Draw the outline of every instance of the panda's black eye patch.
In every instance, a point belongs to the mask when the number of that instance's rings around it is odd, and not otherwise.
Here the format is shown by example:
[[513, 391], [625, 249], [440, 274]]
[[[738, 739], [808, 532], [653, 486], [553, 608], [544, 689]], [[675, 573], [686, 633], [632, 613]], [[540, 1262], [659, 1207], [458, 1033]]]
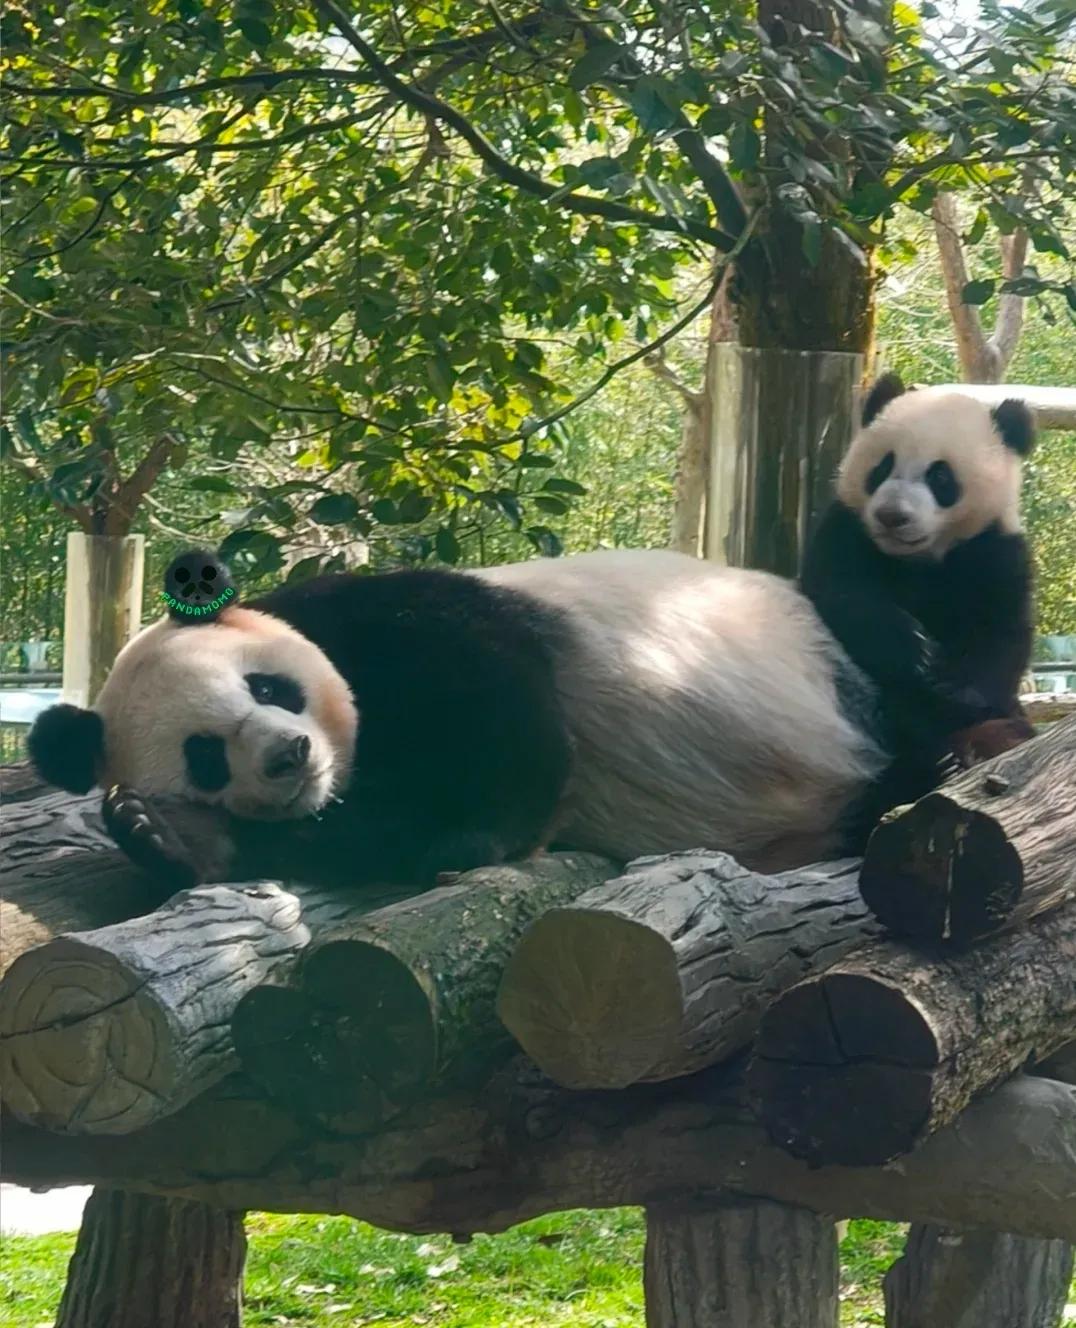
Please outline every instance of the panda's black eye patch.
[[296, 714], [302, 713], [305, 708], [305, 696], [299, 684], [285, 675], [252, 673], [245, 676], [245, 681], [252, 696], [258, 704], [275, 706]]
[[959, 483], [951, 467], [947, 462], [939, 460], [931, 464], [926, 473], [926, 480], [938, 505], [944, 508], [951, 507], [958, 501], [961, 491]]
[[184, 741], [183, 748], [188, 776], [195, 787], [206, 792], [217, 792], [226, 787], [231, 779], [224, 738], [216, 735], [191, 735]]
[[867, 475], [865, 487], [867, 495], [872, 495], [891, 474], [895, 463], [895, 455], [891, 450], [875, 465]]

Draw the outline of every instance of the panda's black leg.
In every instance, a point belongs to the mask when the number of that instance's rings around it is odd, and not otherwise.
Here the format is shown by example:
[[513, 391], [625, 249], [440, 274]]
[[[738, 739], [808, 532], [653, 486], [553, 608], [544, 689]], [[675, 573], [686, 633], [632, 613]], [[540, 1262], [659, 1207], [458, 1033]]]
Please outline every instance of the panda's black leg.
[[120, 849], [161, 888], [162, 898], [200, 883], [200, 873], [184, 842], [152, 804], [135, 790], [121, 785], [114, 785], [106, 792], [102, 809], [105, 826]]

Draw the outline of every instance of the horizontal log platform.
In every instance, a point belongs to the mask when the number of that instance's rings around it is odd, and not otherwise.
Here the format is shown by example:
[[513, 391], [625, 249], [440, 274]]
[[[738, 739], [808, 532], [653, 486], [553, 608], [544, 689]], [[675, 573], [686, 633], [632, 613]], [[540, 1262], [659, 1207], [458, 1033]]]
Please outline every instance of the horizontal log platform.
[[213, 1082], [238, 1068], [230, 1036], [230, 1017], [241, 994], [286, 968], [309, 941], [312, 926], [335, 923], [352, 910], [381, 902], [382, 898], [305, 890], [289, 892], [271, 882], [231, 886], [213, 886], [179, 894], [156, 912], [92, 931], [61, 935], [16, 957], [0, 985], [0, 1077], [6, 1106], [18, 1115], [57, 1131], [108, 1133], [133, 1131], [179, 1108]]
[[881, 930], [859, 895], [857, 861], [820, 864], [771, 876], [750, 872], [726, 854], [700, 853], [648, 858], [633, 864], [628, 873], [542, 914], [528, 929], [507, 966], [498, 999], [498, 1014], [524, 1050], [553, 1080], [568, 1088], [619, 1088], [643, 1080], [662, 1080], [688, 1074], [727, 1058], [748, 1044], [769, 1001], [792, 983], [822, 969]]
[[1019, 925], [1076, 897], [1076, 719], [1074, 715], [1031, 741], [962, 774], [908, 808], [894, 812], [873, 832], [860, 875], [863, 898], [876, 917], [894, 934], [922, 943], [948, 942], [961, 947], [1002, 928]]
[[476, 1076], [509, 1053], [510, 1041], [495, 1012], [495, 1000], [503, 969], [525, 928], [546, 910], [576, 898], [617, 870], [608, 860], [589, 854], [546, 854], [526, 862], [471, 871], [456, 882], [318, 930], [290, 987], [260, 985], [242, 998], [233, 1018], [233, 1037], [244, 1068], [274, 1096], [298, 1112], [333, 1121], [342, 1128], [367, 1129], [442, 1080]]
[[233, 1077], [173, 1116], [135, 1134], [115, 1136], [61, 1136], [9, 1119], [3, 1125], [2, 1178], [27, 1185], [97, 1184], [196, 1199], [224, 1209], [347, 1213], [390, 1229], [463, 1233], [500, 1230], [539, 1214], [566, 1208], [644, 1205], [742, 1195], [796, 1204], [836, 1218], [855, 1216], [995, 1229], [1025, 1235], [1076, 1240], [1076, 1187], [1070, 1183], [1076, 1148], [1076, 1089], [1050, 1080], [1020, 1076], [969, 1108], [956, 1126], [941, 1130], [896, 1167], [812, 1169], [772, 1145], [747, 1108], [737, 1067], [716, 1067], [690, 1079], [633, 1088], [616, 1095], [567, 1093], [515, 1062], [475, 1089], [450, 1091], [416, 1105], [373, 1134], [351, 1138], [299, 1121]]
[[1076, 1037], [1076, 906], [1075, 902], [1019, 932], [1003, 934], [969, 951], [928, 957], [887, 942], [871, 945], [794, 987], [776, 1000], [762, 1020], [748, 1078], [751, 1097], [772, 1138], [794, 1155], [814, 1164], [878, 1165], [905, 1154], [959, 1115], [974, 1098], [1028, 1064], [1040, 1061]]

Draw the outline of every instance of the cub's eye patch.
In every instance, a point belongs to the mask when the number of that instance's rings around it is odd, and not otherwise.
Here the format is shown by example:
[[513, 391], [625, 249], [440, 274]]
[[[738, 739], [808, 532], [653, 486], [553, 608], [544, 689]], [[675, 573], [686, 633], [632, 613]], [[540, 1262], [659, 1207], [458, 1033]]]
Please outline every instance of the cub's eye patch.
[[216, 735], [192, 735], [185, 740], [183, 747], [188, 776], [195, 787], [206, 792], [220, 791], [228, 785], [231, 778], [224, 739]]
[[891, 474], [895, 463], [895, 455], [891, 450], [868, 473], [865, 484], [866, 493], [871, 496]]
[[301, 713], [305, 708], [305, 696], [299, 684], [292, 679], [284, 675], [253, 673], [245, 676], [245, 681], [252, 696], [258, 704], [275, 706], [295, 714]]
[[960, 498], [961, 488], [951, 467], [947, 462], [939, 460], [931, 464], [926, 473], [926, 479], [937, 504], [944, 508], [953, 506]]

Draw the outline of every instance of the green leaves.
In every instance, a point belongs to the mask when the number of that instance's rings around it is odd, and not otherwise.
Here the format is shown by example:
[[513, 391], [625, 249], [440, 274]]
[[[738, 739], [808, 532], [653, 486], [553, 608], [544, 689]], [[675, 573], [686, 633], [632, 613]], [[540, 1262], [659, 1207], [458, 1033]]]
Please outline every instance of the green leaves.
[[568, 76], [568, 82], [571, 88], [580, 90], [597, 81], [610, 70], [620, 57], [620, 48], [616, 42], [600, 40], [591, 44], [571, 69]]
[[310, 517], [320, 525], [338, 525], [353, 520], [358, 513], [359, 508], [357, 500], [351, 495], [346, 493], [335, 493], [321, 496], [310, 507]]

